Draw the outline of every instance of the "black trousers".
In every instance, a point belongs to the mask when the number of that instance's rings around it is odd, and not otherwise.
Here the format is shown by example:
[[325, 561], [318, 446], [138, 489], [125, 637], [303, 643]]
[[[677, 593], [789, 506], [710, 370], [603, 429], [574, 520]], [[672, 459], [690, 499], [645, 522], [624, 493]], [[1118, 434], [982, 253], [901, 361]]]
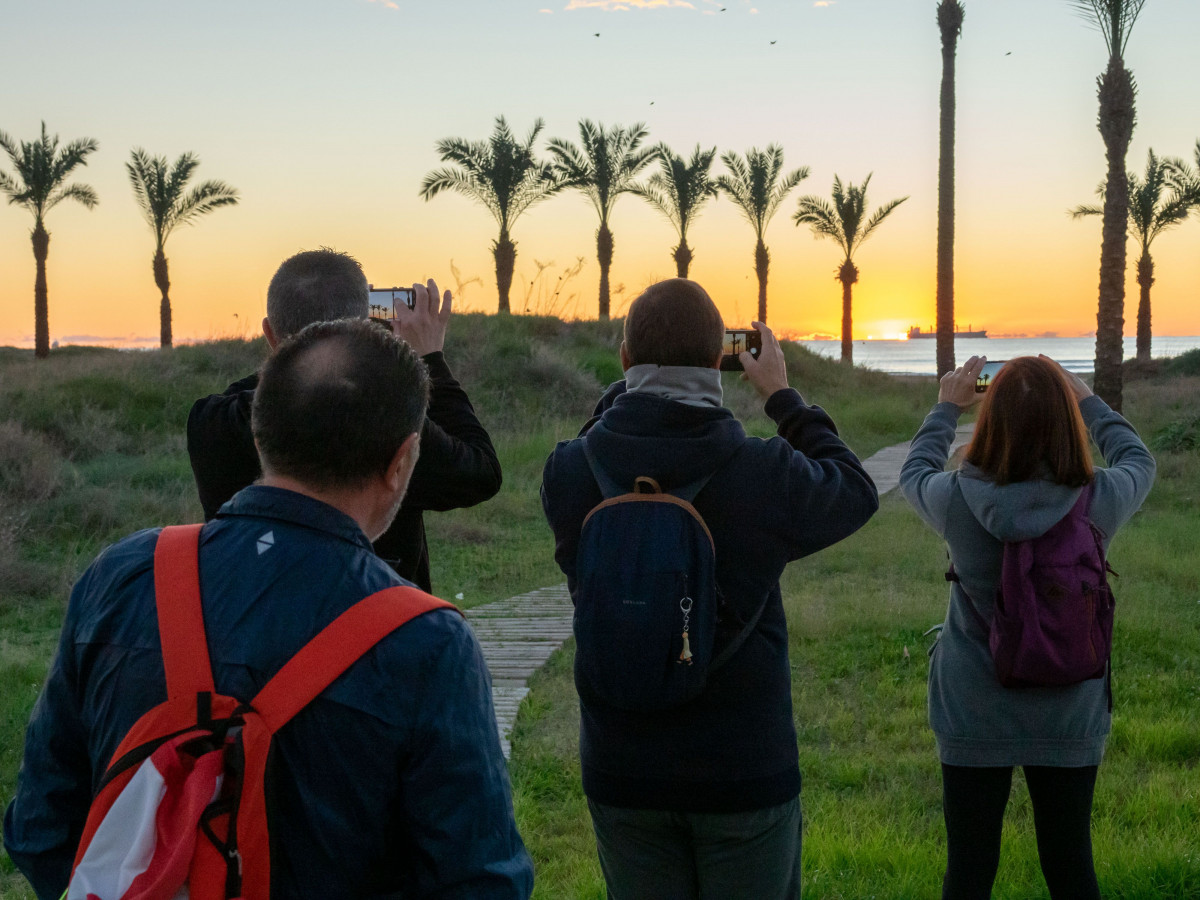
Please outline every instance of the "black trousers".
[[[1093, 863], [1090, 827], [1093, 794], [1098, 766], [1075, 768], [1024, 766], [1024, 771], [1033, 807], [1039, 860], [1052, 900], [1101, 900]], [[1002, 822], [1011, 787], [1012, 767], [980, 768], [943, 765], [943, 802], [948, 841], [948, 863], [943, 885], [942, 900], [988, 900], [999, 864]]]

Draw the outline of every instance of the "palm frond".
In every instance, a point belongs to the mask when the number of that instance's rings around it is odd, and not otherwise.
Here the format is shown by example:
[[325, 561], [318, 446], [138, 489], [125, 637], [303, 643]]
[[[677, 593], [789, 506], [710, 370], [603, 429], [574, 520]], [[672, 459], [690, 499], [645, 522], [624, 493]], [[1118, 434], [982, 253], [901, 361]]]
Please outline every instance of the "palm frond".
[[908, 199], [907, 195], [904, 197], [890, 201], [876, 210], [869, 219], [858, 240], [859, 245], [865, 241], [890, 214], [900, 205]]
[[44, 205], [44, 211], [48, 211], [64, 200], [72, 199], [77, 201], [89, 209], [94, 208], [98, 203], [98, 196], [92, 187], [80, 184], [71, 184], [57, 191], [48, 198]]
[[460, 138], [449, 138], [438, 141], [436, 146], [442, 161], [452, 166], [428, 173], [422, 181], [419, 195], [427, 201], [445, 191], [456, 192], [484, 206], [493, 215], [504, 234], [524, 211], [561, 189], [562, 185], [549, 165], [536, 159], [533, 146], [545, 124], [540, 118], [534, 121], [524, 142], [518, 141], [503, 115], [495, 119], [492, 135], [487, 140], [473, 141]]
[[1103, 207], [1080, 205], [1069, 211], [1069, 213], [1073, 219], [1083, 218], [1089, 216], [1103, 216]]
[[172, 226], [191, 224], [198, 218], [216, 209], [237, 204], [240, 198], [236, 189], [221, 181], [211, 180], [199, 184], [179, 202], [174, 211]]
[[1101, 32], [1111, 57], [1123, 57], [1132, 28], [1143, 8], [1146, 0], [1066, 0], [1082, 18]]

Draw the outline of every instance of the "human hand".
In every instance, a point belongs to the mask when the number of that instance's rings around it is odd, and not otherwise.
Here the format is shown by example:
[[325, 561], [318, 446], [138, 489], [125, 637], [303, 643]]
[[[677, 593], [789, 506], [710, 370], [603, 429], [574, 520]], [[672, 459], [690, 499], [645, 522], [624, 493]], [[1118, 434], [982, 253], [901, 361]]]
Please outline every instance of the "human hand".
[[778, 391], [789, 387], [787, 379], [786, 365], [782, 350], [777, 339], [769, 328], [762, 322], [752, 322], [752, 327], [759, 332], [762, 338], [760, 352], [757, 360], [748, 350], [738, 354], [744, 370], [743, 379], [748, 380], [759, 395], [761, 399], [765, 401]]
[[1094, 392], [1078, 375], [1068, 371], [1058, 362], [1043, 354], [1039, 354], [1039, 358], [1043, 359], [1059, 367], [1063, 374], [1077, 402], [1081, 402], [1088, 397], [1092, 396]]
[[972, 356], [960, 367], [942, 377], [939, 383], [938, 402], [954, 402], [962, 411], [977, 403], [983, 398], [984, 393], [977, 393], [975, 389], [978, 376], [986, 361], [986, 356]]
[[419, 356], [442, 350], [452, 306], [452, 294], [447, 290], [440, 296], [436, 282], [431, 278], [426, 285], [413, 284], [414, 304], [411, 309], [402, 303], [395, 309], [392, 324], [394, 333], [408, 343]]

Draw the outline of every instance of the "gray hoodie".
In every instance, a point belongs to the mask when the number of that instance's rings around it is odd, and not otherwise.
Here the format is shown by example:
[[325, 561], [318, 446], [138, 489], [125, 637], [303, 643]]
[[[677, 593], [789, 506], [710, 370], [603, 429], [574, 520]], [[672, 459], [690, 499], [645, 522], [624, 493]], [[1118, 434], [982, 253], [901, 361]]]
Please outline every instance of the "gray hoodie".
[[[964, 589], [985, 621], [990, 621], [1000, 574], [1003, 542], [1039, 537], [1066, 515], [1082, 490], [1038, 478], [998, 487], [970, 463], [955, 471], [944, 471], [960, 410], [954, 403], [936, 404], [913, 440], [900, 475], [901, 490], [920, 516], [945, 539], [960, 582], [953, 584], [945, 624], [931, 659], [929, 677], [929, 713], [942, 763], [960, 766], [1088, 766], [1100, 763], [1111, 724], [1105, 678], [1069, 686], [1007, 689], [997, 681], [985, 630], [966, 605]], [[1096, 469], [1089, 518], [1103, 532], [1105, 545], [1142, 504], [1154, 480], [1155, 462], [1132, 426], [1095, 395], [1079, 403], [1084, 420], [1109, 468]]]

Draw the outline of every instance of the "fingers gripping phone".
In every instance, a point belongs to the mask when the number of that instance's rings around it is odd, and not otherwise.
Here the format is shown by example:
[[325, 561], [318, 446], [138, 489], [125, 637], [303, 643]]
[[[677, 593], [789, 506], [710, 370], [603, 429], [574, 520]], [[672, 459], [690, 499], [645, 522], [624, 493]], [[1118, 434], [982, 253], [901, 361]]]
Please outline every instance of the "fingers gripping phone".
[[997, 374], [1004, 365], [1006, 361], [989, 362], [984, 364], [976, 379], [975, 393], [985, 393], [990, 384], [994, 381]]
[[369, 317], [382, 321], [389, 321], [395, 317], [395, 310], [398, 303], [402, 303], [411, 309], [415, 306], [415, 291], [411, 288], [403, 288], [397, 287], [376, 289], [373, 285], [369, 283]]
[[720, 367], [721, 371], [742, 371], [744, 367], [739, 357], [739, 353], [747, 351], [757, 360], [761, 352], [762, 336], [758, 331], [751, 329], [727, 329], [725, 333]]

